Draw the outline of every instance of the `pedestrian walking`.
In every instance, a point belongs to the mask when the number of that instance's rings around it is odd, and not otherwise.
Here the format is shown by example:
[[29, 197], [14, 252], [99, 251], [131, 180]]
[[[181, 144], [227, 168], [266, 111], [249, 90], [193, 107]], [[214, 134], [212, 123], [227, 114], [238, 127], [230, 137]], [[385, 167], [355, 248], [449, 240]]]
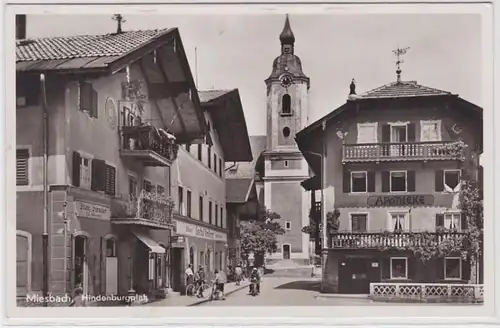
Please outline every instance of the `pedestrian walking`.
[[238, 264], [235, 269], [235, 275], [236, 285], [240, 285], [242, 278], [242, 273], [243, 275], [241, 264]]

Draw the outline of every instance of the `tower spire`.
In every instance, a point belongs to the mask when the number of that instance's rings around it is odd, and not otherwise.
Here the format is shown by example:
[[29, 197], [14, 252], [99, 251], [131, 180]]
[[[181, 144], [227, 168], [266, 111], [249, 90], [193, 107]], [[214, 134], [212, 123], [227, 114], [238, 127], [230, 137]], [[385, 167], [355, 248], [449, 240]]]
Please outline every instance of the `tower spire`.
[[290, 45], [293, 46], [295, 41], [295, 38], [292, 30], [290, 25], [289, 16], [287, 13], [284, 27], [281, 33], [279, 39], [280, 37], [281, 44], [282, 46], [286, 45]]
[[397, 70], [396, 69], [397, 77], [397, 82], [401, 82], [401, 75], [402, 71], [400, 65], [401, 64], [405, 62], [403, 61], [402, 61], [400, 57], [403, 55], [405, 55], [410, 48], [410, 47], [403, 48], [399, 48], [399, 45], [397, 49], [392, 51], [393, 53], [397, 58], [396, 64]]

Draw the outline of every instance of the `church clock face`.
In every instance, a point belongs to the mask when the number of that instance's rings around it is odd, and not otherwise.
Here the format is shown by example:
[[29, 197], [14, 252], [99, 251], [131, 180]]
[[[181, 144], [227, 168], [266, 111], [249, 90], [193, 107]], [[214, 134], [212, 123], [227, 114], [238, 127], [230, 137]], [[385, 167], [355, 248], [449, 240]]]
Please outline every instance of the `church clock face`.
[[283, 74], [280, 78], [281, 85], [285, 88], [287, 88], [291, 86], [292, 84], [292, 77], [288, 74]]

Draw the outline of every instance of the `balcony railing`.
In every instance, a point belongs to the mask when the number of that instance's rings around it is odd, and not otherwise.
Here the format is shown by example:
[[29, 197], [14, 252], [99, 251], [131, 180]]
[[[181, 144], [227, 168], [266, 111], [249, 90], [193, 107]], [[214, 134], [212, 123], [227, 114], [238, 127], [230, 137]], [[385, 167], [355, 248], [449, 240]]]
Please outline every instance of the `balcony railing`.
[[404, 232], [399, 233], [377, 232], [332, 232], [331, 235], [330, 248], [339, 249], [368, 249], [391, 248], [395, 248], [421, 246], [425, 246], [431, 243], [441, 243], [447, 239], [454, 238], [458, 243], [461, 239], [464, 233], [456, 232], [436, 232], [432, 233]]
[[120, 152], [122, 156], [133, 158], [142, 162], [144, 166], [169, 166], [172, 162], [176, 160], [178, 151], [178, 146], [173, 139], [168, 136], [164, 131], [149, 125], [143, 125], [139, 126], [125, 126], [121, 127], [122, 141]]
[[160, 195], [142, 190], [139, 197], [129, 196], [129, 200], [125, 202], [116, 201], [113, 205], [111, 222], [117, 224], [132, 224], [146, 226], [159, 229], [168, 229], [172, 228], [173, 209], [175, 204], [171, 197]]
[[462, 160], [464, 156], [464, 151], [465, 145], [460, 142], [409, 142], [405, 143], [377, 143], [355, 144], [343, 144], [343, 162], [356, 162], [405, 161], [450, 160]]

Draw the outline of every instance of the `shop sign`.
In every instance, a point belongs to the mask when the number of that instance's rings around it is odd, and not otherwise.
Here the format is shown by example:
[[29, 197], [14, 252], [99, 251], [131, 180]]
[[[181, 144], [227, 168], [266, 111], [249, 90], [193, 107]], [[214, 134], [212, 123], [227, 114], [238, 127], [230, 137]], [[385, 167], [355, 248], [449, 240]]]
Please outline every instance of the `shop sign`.
[[176, 224], [176, 233], [180, 235], [197, 237], [199, 238], [211, 240], [216, 241], [222, 241], [227, 242], [227, 237], [226, 233], [219, 232], [211, 229], [191, 224], [187, 223], [177, 220], [175, 220]]
[[75, 201], [75, 212], [76, 216], [81, 217], [94, 219], [105, 220], [110, 220], [111, 212], [109, 207], [91, 203], [80, 201]]
[[367, 201], [367, 205], [372, 207], [381, 206], [429, 206], [433, 205], [434, 201], [433, 195], [391, 195], [389, 196], [374, 196], [368, 197]]

